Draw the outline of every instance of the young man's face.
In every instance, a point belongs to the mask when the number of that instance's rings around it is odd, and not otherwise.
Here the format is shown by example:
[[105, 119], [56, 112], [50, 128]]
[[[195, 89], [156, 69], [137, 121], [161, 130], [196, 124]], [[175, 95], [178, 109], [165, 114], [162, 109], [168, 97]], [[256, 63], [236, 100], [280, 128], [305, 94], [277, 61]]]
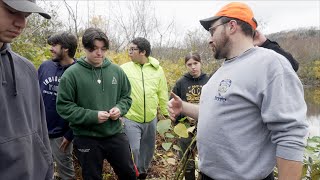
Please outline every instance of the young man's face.
[[60, 44], [52, 44], [50, 50], [52, 55], [52, 59], [55, 61], [61, 61], [63, 58], [63, 54], [64, 48], [63, 50]]
[[189, 74], [195, 78], [199, 77], [201, 73], [201, 63], [191, 58], [191, 59], [188, 60], [185, 65], [186, 65], [186, 66], [188, 70]]
[[105, 43], [102, 41], [98, 40], [94, 40], [94, 49], [92, 51], [85, 49], [87, 62], [96, 67], [101, 66], [103, 61], [105, 57], [105, 54], [107, 50], [107, 48], [105, 48]]
[[129, 56], [133, 62], [139, 63], [144, 55], [140, 54], [143, 53], [138, 51], [140, 51], [137, 45], [132, 43], [129, 46], [129, 48], [128, 53], [129, 51]]
[[26, 13], [18, 11], [15, 10], [8, 6], [0, 0], [0, 46], [4, 43], [8, 43], [12, 42], [13, 39], [20, 35], [23, 29], [25, 28], [26, 24], [26, 18], [32, 13]]

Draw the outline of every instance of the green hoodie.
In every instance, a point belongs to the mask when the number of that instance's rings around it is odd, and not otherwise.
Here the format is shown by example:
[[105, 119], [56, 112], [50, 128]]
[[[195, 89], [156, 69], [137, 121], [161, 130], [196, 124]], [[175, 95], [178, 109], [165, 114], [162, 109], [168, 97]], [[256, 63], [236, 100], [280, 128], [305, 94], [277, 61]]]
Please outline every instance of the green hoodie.
[[163, 115], [168, 115], [167, 107], [168, 97], [168, 92], [167, 83], [164, 72], [162, 68], [159, 64], [159, 61], [154, 58], [149, 56], [148, 58], [148, 62], [143, 65], [138, 64], [131, 61], [120, 66], [125, 72], [129, 79], [132, 89], [131, 97], [133, 101], [132, 105], [125, 117], [131, 120], [141, 123], [147, 123], [151, 121], [156, 117], [157, 113], [157, 108], [159, 105], [160, 110]]
[[[57, 110], [61, 117], [70, 122], [70, 126], [74, 133], [74, 135], [78, 135], [96, 137], [107, 137], [122, 132], [123, 128], [119, 119], [115, 121], [110, 119], [100, 125], [98, 122], [98, 111], [108, 111], [115, 106], [119, 108], [121, 112], [121, 116], [125, 115], [129, 109], [132, 101], [130, 97], [131, 89], [130, 83], [127, 77], [121, 68], [117, 65], [111, 63], [108, 59], [104, 59], [103, 63], [101, 67], [94, 67], [83, 59], [85, 58], [80, 58], [77, 63], [67, 69], [61, 78], [59, 85], [59, 89], [57, 97]], [[97, 82], [99, 76], [101, 80], [101, 84]]]

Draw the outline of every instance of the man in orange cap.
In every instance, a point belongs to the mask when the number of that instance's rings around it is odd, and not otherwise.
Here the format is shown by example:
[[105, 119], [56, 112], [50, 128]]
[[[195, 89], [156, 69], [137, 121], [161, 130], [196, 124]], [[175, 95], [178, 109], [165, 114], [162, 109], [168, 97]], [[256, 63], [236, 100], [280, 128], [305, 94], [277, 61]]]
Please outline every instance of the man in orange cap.
[[254, 46], [253, 39], [257, 24], [252, 11], [246, 4], [236, 2], [228, 4], [212, 17], [200, 21], [201, 25], [210, 32], [211, 36], [209, 43], [216, 59], [225, 59], [223, 64], [210, 79], [202, 89], [199, 106], [183, 102], [179, 97], [172, 93], [172, 98], [167, 105], [172, 119], [181, 113], [194, 118], [198, 118], [198, 125], [197, 144], [199, 152], [199, 168], [202, 173], [202, 180], [221, 179], [234, 179], [245, 180], [249, 179], [266, 180], [273, 180], [273, 168], [277, 164], [279, 175], [279, 180], [297, 180], [301, 178], [301, 173], [304, 147], [306, 143], [305, 138], [308, 131], [308, 126], [306, 122], [306, 105], [304, 98], [302, 85], [297, 75], [286, 58], [271, 50]]

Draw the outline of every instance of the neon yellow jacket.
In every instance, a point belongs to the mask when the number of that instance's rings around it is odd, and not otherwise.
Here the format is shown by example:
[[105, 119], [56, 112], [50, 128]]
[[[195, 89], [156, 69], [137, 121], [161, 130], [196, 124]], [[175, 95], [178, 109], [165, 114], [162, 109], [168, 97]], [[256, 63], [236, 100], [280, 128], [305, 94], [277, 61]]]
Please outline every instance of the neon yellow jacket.
[[121, 65], [121, 67], [127, 75], [131, 85], [131, 93], [132, 103], [131, 107], [125, 116], [126, 118], [140, 123], [144, 123], [149, 122], [155, 118], [157, 114], [157, 107], [160, 106], [160, 110], [163, 115], [168, 115], [167, 107], [168, 95], [168, 91], [166, 78], [162, 68], [159, 64], [159, 61], [154, 58], [149, 56], [148, 58], [149, 62], [142, 65], [135, 63], [131, 61]]

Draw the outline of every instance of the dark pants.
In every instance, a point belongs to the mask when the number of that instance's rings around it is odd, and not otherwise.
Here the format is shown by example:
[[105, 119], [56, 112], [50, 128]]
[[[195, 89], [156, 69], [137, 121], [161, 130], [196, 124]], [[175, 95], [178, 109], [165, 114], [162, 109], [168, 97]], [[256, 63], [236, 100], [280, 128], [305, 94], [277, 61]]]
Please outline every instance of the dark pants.
[[[185, 180], [195, 180], [195, 163], [194, 156], [192, 151], [188, 151], [186, 155], [187, 155], [188, 158], [190, 154], [191, 156], [192, 157], [188, 159], [188, 163], [187, 161], [184, 177], [185, 175]], [[180, 145], [181, 151], [179, 153], [180, 160], [182, 158], [187, 149], [191, 143], [194, 136], [193, 137], [190, 133], [188, 138], [182, 138], [178, 139], [179, 147]], [[193, 146], [194, 148], [196, 144], [194, 143], [192, 147], [193, 150]]]
[[74, 144], [75, 154], [79, 161], [82, 169], [82, 176], [84, 180], [102, 180], [102, 176], [103, 162], [105, 158], [110, 164], [120, 180], [136, 180], [136, 177], [132, 158], [129, 146], [128, 138], [124, 133], [120, 133], [110, 137], [104, 138], [99, 138], [76, 136], [74, 139]]
[[[201, 174], [201, 180], [215, 180], [211, 178], [202, 173]], [[273, 172], [270, 174], [265, 178], [262, 180], [274, 180], [274, 177]]]

